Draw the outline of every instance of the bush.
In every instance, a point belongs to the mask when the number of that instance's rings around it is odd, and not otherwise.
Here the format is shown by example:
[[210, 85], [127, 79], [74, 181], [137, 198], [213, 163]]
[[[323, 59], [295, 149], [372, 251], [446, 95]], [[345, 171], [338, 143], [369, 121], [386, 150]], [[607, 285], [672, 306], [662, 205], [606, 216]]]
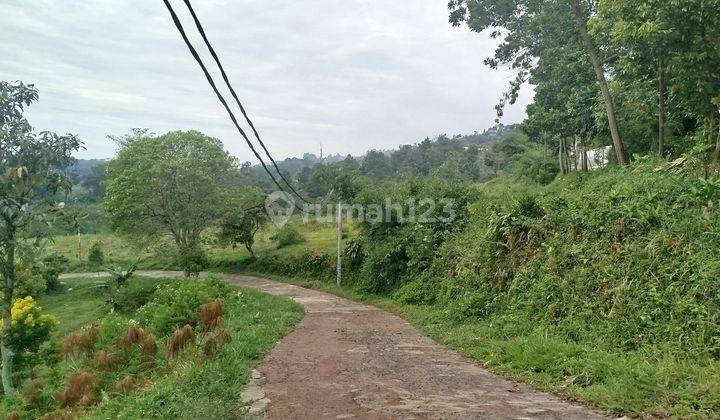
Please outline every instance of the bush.
[[298, 244], [306, 241], [305, 237], [300, 233], [298, 229], [291, 225], [286, 224], [274, 235], [270, 239], [275, 242], [278, 249], [288, 246]]
[[154, 293], [162, 286], [171, 282], [175, 282], [177, 280], [169, 280], [137, 277], [126, 283], [126, 287], [119, 288], [115, 294], [115, 303], [118, 311], [128, 314], [132, 314], [141, 307], [152, 300]]
[[[57, 320], [53, 316], [42, 313], [42, 309], [31, 296], [23, 298], [15, 299], [11, 309], [10, 345], [15, 354], [14, 356], [18, 365], [23, 365], [23, 362], [39, 351], [41, 345], [49, 339], [52, 331], [57, 326]], [[2, 320], [0, 320], [0, 329], [2, 325]]]
[[167, 336], [173, 331], [187, 324], [196, 329], [199, 325], [199, 316], [198, 309], [201, 305], [217, 299], [226, 298], [232, 294], [232, 288], [220, 278], [213, 276], [208, 276], [207, 278], [192, 282], [185, 281], [168, 283], [159, 287], [150, 301], [137, 312], [137, 318], [142, 324], [147, 326], [151, 331], [159, 336]]
[[210, 263], [206, 253], [199, 245], [188, 249], [181, 250], [178, 254], [176, 260], [176, 264], [184, 270], [186, 276], [190, 276], [197, 277], [201, 271], [209, 267]]
[[60, 255], [51, 255], [44, 258], [43, 262], [42, 277], [45, 282], [47, 292], [57, 292], [60, 288], [59, 276], [67, 269], [69, 261], [67, 257]]
[[407, 267], [407, 258], [402, 247], [392, 243], [386, 243], [375, 246], [368, 254], [362, 266], [360, 276], [360, 288], [364, 291], [376, 293], [386, 293], [392, 291], [401, 281], [405, 274]]
[[104, 254], [102, 246], [102, 242], [98, 241], [94, 241], [88, 251], [88, 263], [96, 267], [101, 266], [104, 262]]

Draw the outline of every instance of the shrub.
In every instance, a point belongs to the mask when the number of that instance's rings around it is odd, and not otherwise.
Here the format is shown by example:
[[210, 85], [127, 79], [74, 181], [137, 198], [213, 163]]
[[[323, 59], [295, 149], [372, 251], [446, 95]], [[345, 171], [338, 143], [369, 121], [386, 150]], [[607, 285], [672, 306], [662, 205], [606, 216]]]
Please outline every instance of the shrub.
[[113, 266], [106, 269], [106, 271], [112, 278], [118, 288], [126, 286], [129, 280], [134, 274], [137, 268], [137, 263], [133, 263], [126, 270], [119, 266]]
[[29, 406], [35, 408], [39, 407], [43, 404], [42, 399], [42, 392], [44, 385], [40, 380], [36, 379], [32, 379], [25, 382], [22, 387], [20, 393], [24, 403]]
[[201, 271], [209, 267], [210, 263], [206, 253], [200, 246], [195, 246], [188, 249], [183, 249], [178, 253], [175, 261], [178, 266], [182, 268], [187, 276], [197, 277]]
[[96, 367], [103, 371], [111, 371], [117, 368], [117, 367], [120, 362], [120, 358], [116, 355], [110, 354], [104, 351], [99, 351], [95, 353], [94, 359]]
[[141, 324], [147, 326], [151, 331], [160, 336], [166, 336], [173, 331], [187, 324], [196, 327], [200, 327], [199, 307], [216, 299], [222, 299], [232, 294], [232, 288], [218, 277], [208, 276], [207, 278], [192, 282], [173, 282], [160, 286], [153, 296], [152, 300], [139, 310], [136, 317]]
[[61, 353], [66, 357], [73, 357], [85, 354], [90, 354], [94, 349], [100, 334], [100, 327], [97, 323], [91, 324], [91, 326], [80, 331], [73, 332], [66, 337], [61, 344]]
[[301, 234], [297, 228], [289, 224], [285, 224], [275, 235], [273, 235], [270, 239], [275, 242], [278, 249], [289, 246], [305, 242], [305, 237]]
[[98, 382], [91, 372], [83, 372], [72, 375], [68, 380], [68, 384], [65, 390], [54, 393], [53, 396], [58, 402], [61, 407], [65, 407], [74, 405], [83, 406], [89, 406], [99, 402], [98, 389]]
[[360, 277], [360, 286], [362, 290], [375, 293], [386, 293], [391, 291], [400, 283], [406, 272], [408, 259], [402, 247], [396, 243], [387, 242], [383, 244], [379, 244], [369, 251], [362, 266]]
[[47, 292], [57, 292], [60, 288], [59, 276], [66, 270], [69, 262], [68, 258], [61, 255], [51, 255], [44, 258], [43, 263], [42, 277], [45, 282]]
[[218, 326], [222, 320], [223, 310], [221, 302], [217, 299], [213, 300], [215, 301], [201, 305], [199, 309], [199, 313], [200, 323], [203, 331], [209, 331]]
[[94, 241], [90, 247], [88, 253], [88, 263], [96, 267], [100, 266], [104, 263], [104, 259], [103, 244], [99, 241]]
[[166, 280], [137, 277], [126, 283], [124, 287], [119, 288], [115, 293], [115, 301], [116, 309], [121, 312], [127, 314], [132, 314], [151, 300], [156, 290], [165, 284], [177, 281], [175, 280]]
[[[11, 310], [10, 345], [15, 354], [16, 363], [22, 364], [25, 359], [38, 352], [41, 345], [49, 339], [53, 329], [57, 326], [57, 321], [55, 317], [42, 313], [42, 309], [35, 301], [32, 297], [28, 297], [14, 300]], [[0, 319], [0, 329], [2, 325], [2, 321]]]
[[192, 327], [186, 324], [183, 328], [175, 331], [169, 338], [166, 346], [166, 350], [168, 357], [175, 357], [185, 348], [195, 340], [195, 334]]

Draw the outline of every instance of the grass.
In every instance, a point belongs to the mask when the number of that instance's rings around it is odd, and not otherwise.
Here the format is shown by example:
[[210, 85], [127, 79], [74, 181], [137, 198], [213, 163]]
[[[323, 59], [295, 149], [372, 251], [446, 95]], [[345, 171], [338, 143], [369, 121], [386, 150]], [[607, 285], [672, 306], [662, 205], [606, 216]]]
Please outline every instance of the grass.
[[39, 296], [38, 303], [45, 312], [55, 316], [58, 321], [58, 326], [54, 333], [55, 337], [62, 337], [89, 324], [105, 315], [107, 311], [105, 296], [92, 286], [98, 279], [86, 278], [71, 278], [63, 281], [64, 291]]
[[244, 413], [238, 402], [239, 394], [247, 382], [252, 368], [261, 361], [263, 356], [302, 316], [303, 312], [300, 305], [288, 299], [250, 290], [242, 289], [243, 298], [237, 307], [229, 308], [226, 318], [226, 327], [233, 332], [233, 338], [224, 351], [206, 362], [194, 360], [184, 362], [176, 372], [155, 382], [153, 386], [103, 403], [87, 414], [87, 418], [97, 419], [118, 418], [140, 419], [155, 418], [244, 418]]
[[720, 410], [720, 362], [705, 360], [702, 364], [691, 357], [683, 358], [658, 355], [641, 351], [623, 353], [604, 350], [586, 344], [570, 342], [536, 330], [525, 333], [513, 333], [495, 320], [457, 322], [446, 315], [446, 309], [436, 306], [404, 304], [389, 297], [360, 292], [350, 285], [338, 286], [331, 282], [259, 273], [249, 273], [309, 288], [324, 291], [352, 300], [369, 304], [396, 314], [414, 325], [431, 338], [463, 355], [474, 359], [493, 372], [527, 383], [540, 390], [555, 393], [571, 400], [578, 401], [615, 416], [645, 416], [691, 418], [716, 418]]
[[[99, 271], [111, 264], [127, 266], [138, 260], [141, 269], [169, 269], [176, 268], [173, 262], [172, 251], [174, 247], [167, 239], [147, 241], [110, 233], [80, 235], [80, 245], [77, 235], [56, 236], [53, 243], [48, 245], [48, 251], [63, 255], [70, 261], [68, 271], [74, 272]], [[336, 227], [333, 223], [310, 222], [306, 224], [298, 217], [294, 217], [290, 223], [297, 227], [306, 241], [278, 249], [277, 244], [271, 239], [279, 229], [271, 224], [265, 226], [256, 234], [254, 250], [258, 255], [272, 256], [305, 255], [312, 251], [330, 253], [336, 251]], [[219, 246], [212, 231], [203, 236], [209, 258], [214, 268], [231, 267], [240, 261], [250, 258], [249, 252], [241, 245], [234, 247]], [[94, 242], [101, 242], [106, 261], [101, 267], [87, 262], [87, 251]], [[351, 238], [357, 234], [357, 227], [345, 224], [346, 238]]]
[[[58, 408], [50, 393], [64, 387], [67, 379], [72, 374], [89, 369], [99, 380], [104, 391], [100, 404], [79, 413], [81, 418], [105, 419], [110, 418], [243, 418], [244, 409], [238, 399], [250, 375], [251, 370], [276, 341], [292, 328], [303, 316], [302, 306], [287, 298], [274, 296], [247, 289], [229, 289], [224, 305], [224, 326], [230, 333], [231, 341], [207, 358], [202, 350], [205, 338], [199, 336], [197, 345], [183, 352], [179, 359], [169, 359], [161, 349], [153, 368], [140, 368], [138, 352], [118, 353], [124, 360], [118, 371], [106, 372], [96, 370], [91, 357], [82, 356], [66, 359], [43, 356], [43, 363], [30, 372], [24, 372], [24, 377], [39, 379], [45, 386], [42, 399], [44, 406], [35, 408], [26, 405], [20, 397], [14, 397], [0, 401], [0, 418], [13, 411], [19, 411], [22, 417], [34, 418], [43, 413]], [[115, 292], [115, 299], [124, 309], [109, 314], [106, 302], [108, 293], [94, 286], [99, 278], [74, 278], [63, 280], [63, 290], [38, 298], [43, 311], [56, 317], [60, 323], [53, 336], [57, 343], [69, 334], [97, 321], [101, 324], [102, 335], [95, 349], [114, 353], [118, 335], [130, 325], [139, 322], [133, 320], [139, 312], [134, 309], [151, 300], [159, 285], [176, 286], [180, 282], [188, 282], [182, 289], [191, 294], [200, 286], [192, 280], [146, 278], [137, 276], [131, 279], [125, 292]], [[116, 383], [127, 374], [150, 382], [146, 386], [122, 395], [113, 391]], [[161, 313], [179, 302], [167, 302], [156, 307]], [[151, 329], [157, 336], [160, 348], [164, 349], [165, 336]]]

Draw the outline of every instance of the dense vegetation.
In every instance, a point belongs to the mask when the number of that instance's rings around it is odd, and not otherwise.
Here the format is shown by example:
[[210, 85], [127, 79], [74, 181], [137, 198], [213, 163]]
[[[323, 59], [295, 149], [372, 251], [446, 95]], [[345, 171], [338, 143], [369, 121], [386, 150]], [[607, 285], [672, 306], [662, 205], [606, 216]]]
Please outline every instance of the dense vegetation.
[[[265, 297], [243, 298], [218, 281], [161, 286], [138, 279], [127, 281], [133, 268], [180, 268], [193, 275], [206, 268], [260, 272], [369, 300], [401, 313], [439, 340], [502, 371], [618, 415], [716, 417], [720, 414], [720, 285], [720, 212], [720, 17], [718, 0], [658, 1], [636, 0], [451, 0], [449, 6], [450, 23], [487, 33], [501, 42], [487, 65], [510, 67], [517, 75], [497, 106], [499, 118], [527, 81], [536, 87], [524, 122], [468, 135], [441, 135], [393, 150], [373, 150], [362, 156], [306, 156], [280, 161], [279, 169], [303, 198], [313, 203], [342, 202], [351, 208], [379, 207], [379, 217], [346, 223], [343, 288], [332, 288], [336, 262], [333, 223], [295, 218], [280, 228], [270, 225], [262, 202], [276, 187], [262, 168], [229, 157], [220, 141], [194, 131], [157, 135], [141, 129], [115, 139], [120, 151], [114, 160], [73, 162], [70, 155], [82, 145], [75, 136], [33, 132], [22, 112], [38, 98], [33, 86], [3, 82], [0, 86], [0, 247], [3, 270], [3, 409], [35, 414], [99, 404], [86, 414], [97, 416], [227, 416], [249, 365], [298, 315], [296, 307], [277, 300], [261, 310]], [[250, 336], [224, 344], [230, 353], [248, 356], [232, 359], [221, 352], [208, 357], [208, 332], [196, 339], [179, 364], [172, 362], [199, 321], [200, 306], [220, 302], [230, 335], [246, 330]], [[110, 265], [117, 281], [63, 290], [57, 275], [64, 270], [99, 270]], [[426, 208], [429, 220], [405, 219], [413, 203], [452, 201], [453, 218], [444, 218], [440, 207]], [[118, 347], [128, 333], [157, 346], [150, 365], [140, 343]], [[66, 316], [82, 309], [101, 318], [96, 326]], [[61, 361], [53, 338], [70, 342]], [[92, 342], [92, 350], [74, 350], [73, 342]], [[13, 393], [13, 383], [25, 382], [22, 394]], [[332, 217], [332, 209], [321, 208], [319, 215]], [[100, 390], [113, 397], [99, 401]], [[103, 300], [115, 311], [107, 315]], [[125, 387], [141, 388], [127, 395]]]
[[[39, 303], [52, 319], [53, 331], [51, 342], [42, 345], [39, 358], [16, 373], [16, 379], [22, 385], [19, 393], [0, 403], [0, 415], [17, 414], [22, 418], [71, 418], [80, 415], [89, 418], [125, 417], [134, 418], [203, 417], [240, 418], [244, 415], [237, 398], [249, 376], [252, 367], [275, 341], [300, 318], [302, 312], [298, 304], [249, 290], [238, 290], [215, 278], [192, 281], [134, 277], [124, 286], [117, 287], [103, 280], [83, 278], [69, 279], [61, 291], [40, 297]], [[109, 313], [107, 303], [113, 301], [114, 311]]]

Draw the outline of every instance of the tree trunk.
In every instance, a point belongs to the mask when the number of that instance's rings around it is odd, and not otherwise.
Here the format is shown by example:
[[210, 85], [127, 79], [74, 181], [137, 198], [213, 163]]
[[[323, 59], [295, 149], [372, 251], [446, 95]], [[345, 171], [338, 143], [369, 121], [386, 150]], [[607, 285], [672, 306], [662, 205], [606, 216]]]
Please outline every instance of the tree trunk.
[[628, 165], [628, 159], [625, 152], [616, 117], [614, 106], [602, 63], [599, 57], [599, 53], [596, 46], [588, 34], [587, 23], [580, 6], [579, 0], [569, 0], [570, 6], [577, 30], [585, 46], [597, 79], [603, 99], [610, 129], [614, 148], [619, 165]]
[[665, 144], [665, 129], [666, 109], [665, 105], [667, 88], [666, 83], [666, 71], [662, 62], [659, 65], [658, 75], [659, 87], [658, 85], [659, 101], [658, 124], [658, 154], [663, 157]]
[[251, 259], [255, 259], [255, 255], [251, 244], [247, 242], [244, 243], [244, 244], [248, 252], [250, 253]]
[[15, 234], [14, 229], [8, 224], [8, 233], [5, 266], [3, 270], [4, 279], [2, 317], [3, 322], [2, 333], [0, 343], [0, 351], [2, 358], [2, 383], [5, 396], [11, 395], [14, 391], [12, 383], [12, 372], [13, 368], [12, 364], [13, 352], [10, 347], [11, 308], [15, 282]]
[[[718, 161], [720, 157], [720, 124], [717, 124], [718, 128], [718, 132], [715, 140], [715, 148], [712, 154], [711, 168], [712, 173], [716, 173], [718, 168]], [[710, 118], [709, 125], [709, 131], [708, 136], [710, 141], [713, 141], [713, 137], [715, 137], [715, 130], [717, 118], [716, 117], [716, 112], [717, 111], [713, 110]]]
[[561, 173], [563, 175], [567, 175], [569, 172], [569, 168], [568, 155], [567, 155], [565, 139], [562, 137], [560, 138], [559, 155], [559, 161]]

